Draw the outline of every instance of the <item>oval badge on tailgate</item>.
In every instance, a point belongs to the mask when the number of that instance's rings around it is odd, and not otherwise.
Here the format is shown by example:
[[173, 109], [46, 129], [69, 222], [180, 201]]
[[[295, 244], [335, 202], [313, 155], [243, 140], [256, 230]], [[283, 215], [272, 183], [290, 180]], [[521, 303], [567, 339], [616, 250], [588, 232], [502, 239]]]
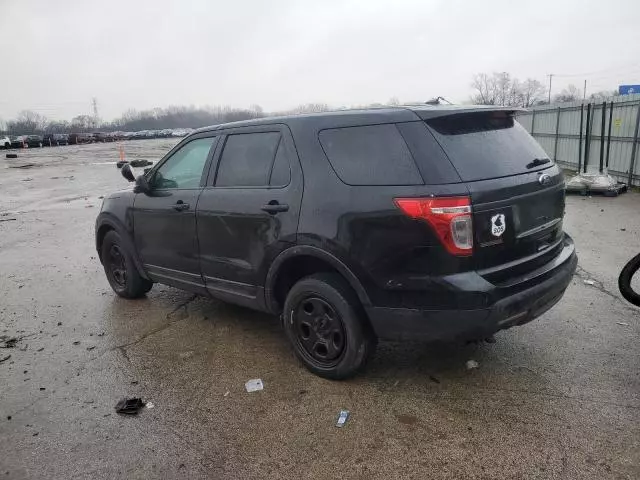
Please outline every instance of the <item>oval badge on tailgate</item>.
[[548, 174], [544, 173], [541, 173], [538, 179], [539, 184], [544, 186], [549, 185], [551, 182], [551, 178]]

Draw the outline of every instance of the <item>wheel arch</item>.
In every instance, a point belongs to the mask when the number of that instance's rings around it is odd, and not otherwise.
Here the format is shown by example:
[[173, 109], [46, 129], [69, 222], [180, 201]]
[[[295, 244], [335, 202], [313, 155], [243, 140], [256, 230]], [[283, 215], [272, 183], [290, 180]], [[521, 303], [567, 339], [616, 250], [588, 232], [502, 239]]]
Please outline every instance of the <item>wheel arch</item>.
[[111, 215], [101, 212], [96, 223], [96, 237], [95, 235], [97, 253], [101, 263], [103, 262], [102, 255], [102, 245], [106, 234], [110, 231], [116, 231], [120, 236], [125, 246], [131, 254], [135, 264], [136, 268], [141, 276], [145, 279], [150, 280], [139, 257], [132, 238], [123, 224], [116, 218]]
[[353, 289], [363, 306], [370, 305], [370, 300], [366, 291], [357, 277], [347, 265], [331, 253], [314, 246], [294, 246], [280, 253], [273, 261], [268, 271], [265, 283], [265, 304], [272, 313], [280, 313], [284, 305], [286, 294], [295, 283], [300, 279], [315, 273], [326, 272], [336, 273], [343, 277]]

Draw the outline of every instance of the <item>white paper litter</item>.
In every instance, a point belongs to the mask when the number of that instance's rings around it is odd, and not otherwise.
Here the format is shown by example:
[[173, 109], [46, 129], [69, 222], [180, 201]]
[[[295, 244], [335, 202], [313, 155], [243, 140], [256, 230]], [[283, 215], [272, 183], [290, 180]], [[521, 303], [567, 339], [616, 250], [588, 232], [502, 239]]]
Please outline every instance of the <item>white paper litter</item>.
[[479, 367], [479, 365], [477, 361], [473, 360], [468, 360], [466, 363], [466, 368], [469, 370], [474, 369]]
[[263, 383], [261, 379], [250, 379], [252, 380], [248, 380], [245, 384], [246, 391], [249, 393], [257, 391], [263, 390]]

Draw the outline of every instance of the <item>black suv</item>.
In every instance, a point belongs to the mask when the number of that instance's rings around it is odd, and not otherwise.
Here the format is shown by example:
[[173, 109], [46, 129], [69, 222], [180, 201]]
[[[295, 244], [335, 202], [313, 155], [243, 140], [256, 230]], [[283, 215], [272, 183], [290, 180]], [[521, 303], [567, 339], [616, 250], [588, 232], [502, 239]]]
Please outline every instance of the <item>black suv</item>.
[[[578, 264], [572, 240], [563, 232], [564, 184], [562, 171], [514, 118], [513, 108], [420, 106], [337, 112], [252, 120], [205, 128], [186, 137], [147, 173], [135, 179], [135, 188], [106, 197], [96, 223], [96, 246], [110, 284], [118, 295], [128, 298], [143, 296], [157, 282], [281, 315], [285, 332], [299, 358], [312, 371], [327, 378], [342, 379], [356, 373], [373, 353], [378, 339], [466, 340], [486, 338], [497, 331], [531, 321], [559, 302]], [[134, 182], [132, 170], [125, 165], [123, 175]]]

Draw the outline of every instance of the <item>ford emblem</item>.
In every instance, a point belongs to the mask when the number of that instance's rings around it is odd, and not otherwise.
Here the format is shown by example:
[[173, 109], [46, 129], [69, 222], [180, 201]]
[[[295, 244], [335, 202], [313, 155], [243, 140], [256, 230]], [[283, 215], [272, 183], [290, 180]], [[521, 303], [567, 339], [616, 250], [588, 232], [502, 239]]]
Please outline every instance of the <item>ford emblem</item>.
[[551, 177], [547, 174], [541, 174], [538, 179], [539, 184], [545, 186], [551, 183]]

